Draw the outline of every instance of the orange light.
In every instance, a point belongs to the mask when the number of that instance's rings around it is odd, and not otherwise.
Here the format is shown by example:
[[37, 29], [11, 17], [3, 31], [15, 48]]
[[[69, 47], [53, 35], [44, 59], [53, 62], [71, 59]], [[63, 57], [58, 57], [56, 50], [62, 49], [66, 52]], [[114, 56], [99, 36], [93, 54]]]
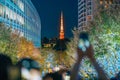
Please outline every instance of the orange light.
[[61, 11], [61, 18], [60, 31], [60, 35], [59, 39], [64, 39], [64, 32], [63, 19], [63, 13]]
[[100, 4], [103, 4], [103, 1], [100, 1]]
[[91, 20], [91, 16], [87, 16], [87, 20], [91, 21], [89, 20]]

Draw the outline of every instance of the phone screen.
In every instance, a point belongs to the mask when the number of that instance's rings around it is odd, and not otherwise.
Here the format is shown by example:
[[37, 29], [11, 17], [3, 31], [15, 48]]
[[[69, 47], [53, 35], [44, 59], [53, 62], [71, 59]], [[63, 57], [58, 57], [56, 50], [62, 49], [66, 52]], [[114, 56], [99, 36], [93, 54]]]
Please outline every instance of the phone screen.
[[86, 48], [90, 46], [88, 35], [88, 34], [84, 32], [82, 34], [81, 32], [79, 39], [78, 46], [84, 53], [86, 50]]

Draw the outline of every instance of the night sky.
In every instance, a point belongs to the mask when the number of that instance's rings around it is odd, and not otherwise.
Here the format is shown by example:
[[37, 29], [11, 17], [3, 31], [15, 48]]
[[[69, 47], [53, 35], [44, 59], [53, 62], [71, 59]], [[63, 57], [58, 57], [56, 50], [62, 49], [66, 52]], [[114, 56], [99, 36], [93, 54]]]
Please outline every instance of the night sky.
[[60, 19], [60, 15], [62, 10], [64, 17], [64, 21], [65, 33], [65, 37], [70, 38], [68, 37], [72, 37], [72, 33], [71, 31], [75, 25], [76, 27], [77, 25], [77, 1], [79, 0], [32, 0], [32, 1], [36, 8], [38, 12], [41, 19], [42, 35], [42, 37], [47, 37], [49, 38], [58, 37], [59, 33]]

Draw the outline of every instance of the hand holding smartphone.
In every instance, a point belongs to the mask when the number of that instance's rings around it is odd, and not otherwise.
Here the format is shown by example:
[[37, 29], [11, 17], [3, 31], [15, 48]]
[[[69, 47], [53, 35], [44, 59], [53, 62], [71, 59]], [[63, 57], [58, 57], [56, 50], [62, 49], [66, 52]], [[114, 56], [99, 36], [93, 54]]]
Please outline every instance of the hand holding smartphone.
[[82, 50], [84, 53], [86, 50], [90, 45], [88, 33], [84, 32], [83, 32], [81, 33], [80, 33], [78, 45], [78, 48]]

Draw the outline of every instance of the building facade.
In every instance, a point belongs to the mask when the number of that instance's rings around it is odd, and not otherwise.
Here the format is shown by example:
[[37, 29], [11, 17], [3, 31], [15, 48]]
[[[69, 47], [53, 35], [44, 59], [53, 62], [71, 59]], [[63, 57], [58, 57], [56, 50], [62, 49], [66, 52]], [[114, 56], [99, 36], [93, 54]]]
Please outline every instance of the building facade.
[[94, 5], [93, 0], [78, 0], [78, 28], [81, 29], [82, 29], [87, 26], [88, 22], [92, 20], [93, 16], [93, 3]]
[[12, 28], [13, 31], [17, 31], [21, 34], [19, 35], [24, 37], [28, 40], [33, 42], [35, 46], [36, 47], [40, 47], [41, 45], [41, 24], [39, 15], [36, 9], [32, 3], [31, 0], [0, 0], [0, 22], [2, 22], [9, 27], [13, 27]]

